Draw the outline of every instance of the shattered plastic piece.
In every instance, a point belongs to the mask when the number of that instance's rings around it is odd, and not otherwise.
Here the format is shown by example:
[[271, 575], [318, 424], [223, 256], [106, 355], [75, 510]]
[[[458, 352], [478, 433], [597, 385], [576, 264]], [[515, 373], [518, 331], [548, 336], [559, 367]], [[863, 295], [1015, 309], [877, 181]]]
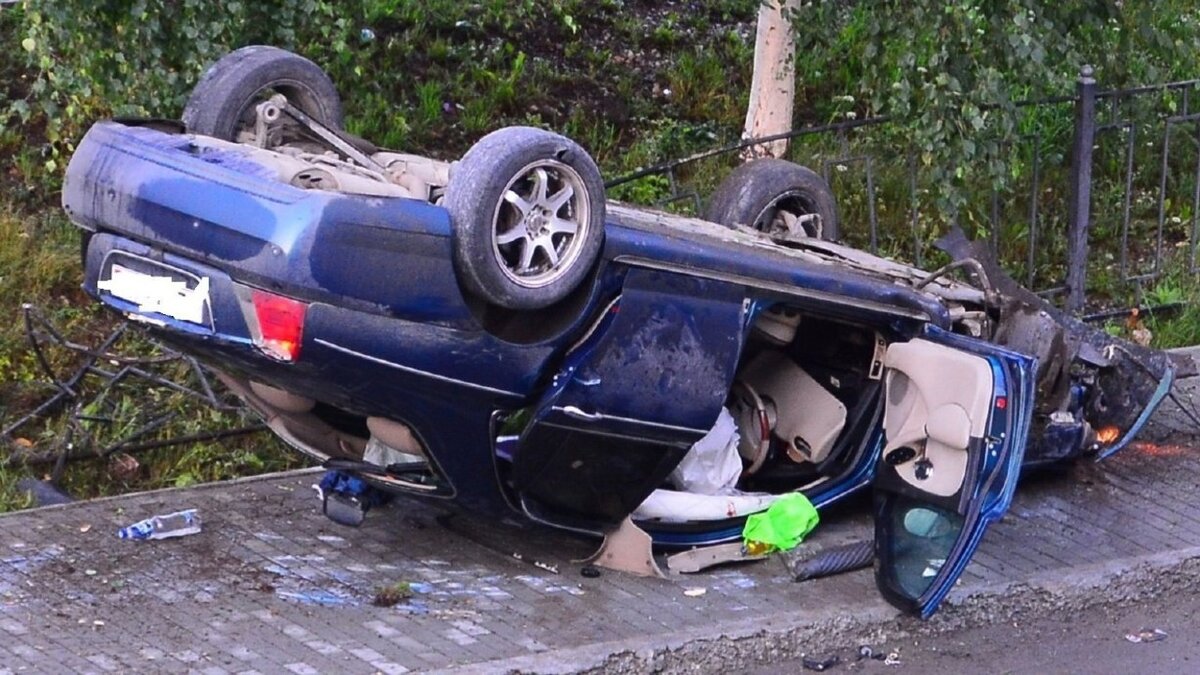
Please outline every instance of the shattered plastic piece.
[[886, 658], [884, 660], [885, 665], [893, 666], [897, 666], [902, 665], [900, 658], [899, 652], [892, 652], [887, 654]]
[[698, 587], [694, 588], [688, 588], [684, 590], [684, 595], [688, 597], [698, 597], [702, 596], [706, 594], [707, 589], [703, 587]]
[[820, 672], [822, 672], [836, 665], [840, 662], [840, 658], [836, 654], [823, 657], [804, 657], [802, 660], [802, 665], [804, 669]]
[[739, 541], [726, 544], [707, 546], [685, 551], [668, 556], [667, 561], [667, 568], [673, 572], [686, 573], [695, 573], [713, 566], [734, 562], [738, 562], [758, 560], [765, 558], [764, 554], [752, 554]]
[[607, 532], [604, 540], [599, 549], [591, 557], [577, 562], [593, 563], [598, 566], [625, 572], [639, 576], [665, 577], [654, 558], [651, 537], [628, 517], [617, 527]]
[[1154, 629], [1152, 630], [1145, 630], [1135, 633], [1126, 634], [1125, 639], [1132, 643], [1148, 643], [1161, 641], [1167, 638], [1168, 634], [1160, 629]]
[[800, 543], [819, 523], [819, 515], [807, 497], [800, 493], [790, 493], [777, 499], [765, 512], [748, 516], [743, 532], [743, 539], [748, 550], [755, 554], [769, 552], [776, 550], [790, 550]]
[[803, 581], [861, 569], [871, 565], [874, 558], [874, 546], [872, 541], [862, 541], [835, 547], [821, 551], [806, 559], [798, 561], [791, 567], [795, 581]]
[[593, 565], [586, 565], [581, 568], [580, 573], [584, 578], [597, 578], [601, 576], [600, 569]]
[[201, 532], [201, 521], [196, 508], [164, 515], [151, 517], [118, 530], [118, 536], [123, 539], [145, 540], [170, 538], [195, 534]]
[[555, 574], [559, 574], [558, 566], [540, 561], [531, 558], [527, 558], [519, 552], [513, 552], [512, 557], [517, 560], [531, 564], [535, 567]]
[[883, 661], [888, 657], [888, 654], [874, 651], [869, 645], [860, 645], [858, 649], [858, 660], [863, 660], [867, 659]]

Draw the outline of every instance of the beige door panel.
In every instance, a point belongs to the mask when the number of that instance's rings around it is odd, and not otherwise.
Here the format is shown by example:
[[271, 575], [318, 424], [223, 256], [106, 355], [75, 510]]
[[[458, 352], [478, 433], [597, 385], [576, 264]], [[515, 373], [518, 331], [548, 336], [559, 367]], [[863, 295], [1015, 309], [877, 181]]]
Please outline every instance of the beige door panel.
[[[907, 446], [917, 450], [916, 457], [895, 467], [900, 477], [914, 487], [938, 496], [951, 496], [960, 490], [965, 479], [970, 438], [983, 438], [992, 397], [993, 379], [991, 367], [985, 359], [945, 346], [919, 339], [890, 345], [884, 362], [887, 369], [887, 400], [884, 417], [886, 440], [884, 456], [897, 448]], [[926, 463], [924, 472], [917, 470], [923, 459]]]

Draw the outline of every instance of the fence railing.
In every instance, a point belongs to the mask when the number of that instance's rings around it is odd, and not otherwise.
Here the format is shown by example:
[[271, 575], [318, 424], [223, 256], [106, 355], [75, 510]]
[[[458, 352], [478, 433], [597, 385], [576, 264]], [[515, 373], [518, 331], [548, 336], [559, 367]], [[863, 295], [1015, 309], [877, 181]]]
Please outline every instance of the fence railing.
[[1102, 90], [1089, 66], [1079, 72], [1074, 94], [1016, 102], [1012, 107], [1026, 122], [1014, 137], [991, 144], [1004, 153], [1008, 180], [998, 190], [985, 171], [967, 167], [969, 205], [953, 214], [935, 212], [928, 166], [912, 151], [895, 147], [897, 134], [884, 134], [894, 122], [889, 116], [849, 119], [762, 138], [748, 139], [634, 172], [609, 183], [612, 188], [652, 176], [666, 176], [668, 194], [660, 201], [698, 212], [722, 169], [733, 165], [743, 148], [789, 138], [789, 158], [821, 172], [834, 190], [842, 215], [842, 232], [849, 244], [925, 266], [938, 254], [931, 245], [949, 224], [959, 224], [985, 240], [1001, 265], [1026, 286], [1075, 312], [1140, 303], [1170, 269], [1197, 272], [1200, 237], [1200, 113], [1190, 109], [1200, 79], [1117, 90]]

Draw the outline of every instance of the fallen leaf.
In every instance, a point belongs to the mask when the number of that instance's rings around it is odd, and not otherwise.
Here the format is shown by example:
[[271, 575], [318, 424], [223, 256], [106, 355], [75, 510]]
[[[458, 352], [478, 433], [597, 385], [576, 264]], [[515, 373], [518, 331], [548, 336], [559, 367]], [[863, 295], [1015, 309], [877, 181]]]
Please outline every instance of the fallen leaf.
[[13, 440], [13, 444], [17, 446], [23, 448], [30, 448], [34, 446], [33, 442], [27, 438], [19, 437]]

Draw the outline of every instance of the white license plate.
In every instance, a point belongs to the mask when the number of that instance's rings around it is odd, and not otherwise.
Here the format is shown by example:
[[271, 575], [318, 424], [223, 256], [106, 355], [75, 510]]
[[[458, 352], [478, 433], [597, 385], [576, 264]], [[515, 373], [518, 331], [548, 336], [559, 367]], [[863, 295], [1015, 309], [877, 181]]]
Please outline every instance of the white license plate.
[[174, 278], [170, 275], [156, 275], [129, 268], [113, 261], [110, 267], [109, 278], [98, 282], [98, 288], [117, 298], [138, 305], [139, 313], [157, 313], [177, 320], [200, 324], [205, 324], [205, 311], [209, 304], [209, 278], [203, 277], [190, 289], [188, 282]]

